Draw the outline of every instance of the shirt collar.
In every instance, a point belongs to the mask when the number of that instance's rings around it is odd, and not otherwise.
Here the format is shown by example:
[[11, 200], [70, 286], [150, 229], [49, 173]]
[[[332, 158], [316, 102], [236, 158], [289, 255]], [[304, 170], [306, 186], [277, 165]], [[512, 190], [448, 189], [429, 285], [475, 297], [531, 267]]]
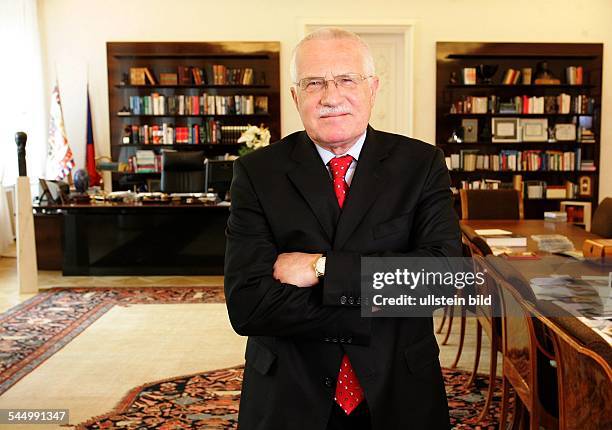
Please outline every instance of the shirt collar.
[[316, 144], [314, 144], [323, 162], [326, 167], [329, 162], [333, 158], [345, 155], [349, 155], [353, 157], [357, 161], [359, 157], [362, 148], [365, 141], [367, 129], [358, 139], [354, 145], [344, 154], [336, 155], [332, 152]]

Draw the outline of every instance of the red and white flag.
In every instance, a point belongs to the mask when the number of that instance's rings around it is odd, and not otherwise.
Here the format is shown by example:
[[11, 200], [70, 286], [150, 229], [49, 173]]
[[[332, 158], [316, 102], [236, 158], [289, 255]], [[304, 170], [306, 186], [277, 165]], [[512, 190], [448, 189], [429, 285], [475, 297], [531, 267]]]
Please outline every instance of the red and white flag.
[[75, 165], [72, 152], [68, 143], [65, 129], [58, 82], [56, 81], [51, 97], [50, 110], [50, 117], [48, 133], [48, 148], [46, 168], [46, 178], [62, 180], [68, 176]]

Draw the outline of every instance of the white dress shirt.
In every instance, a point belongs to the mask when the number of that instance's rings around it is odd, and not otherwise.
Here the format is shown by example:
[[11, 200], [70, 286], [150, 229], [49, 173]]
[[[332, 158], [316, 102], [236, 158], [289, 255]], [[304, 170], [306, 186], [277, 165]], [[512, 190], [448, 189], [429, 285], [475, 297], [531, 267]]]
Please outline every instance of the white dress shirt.
[[350, 165], [346, 173], [345, 178], [346, 183], [350, 186], [356, 167], [366, 136], [366, 132], [364, 132], [358, 139], [354, 145], [345, 153], [340, 155], [336, 155], [332, 152], [316, 144], [314, 144], [319, 154], [331, 177], [331, 171], [329, 167], [329, 161], [336, 157], [340, 157], [346, 155], [352, 156], [353, 160]]

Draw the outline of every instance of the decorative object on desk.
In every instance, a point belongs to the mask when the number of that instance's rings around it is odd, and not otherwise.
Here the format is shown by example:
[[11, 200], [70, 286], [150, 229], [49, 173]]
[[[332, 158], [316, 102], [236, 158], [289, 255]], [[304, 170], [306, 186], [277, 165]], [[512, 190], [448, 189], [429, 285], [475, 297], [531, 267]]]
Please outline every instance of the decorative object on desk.
[[459, 81], [458, 80], [457, 74], [454, 70], [453, 72], [451, 72], [449, 80], [449, 84], [454, 85], [458, 84]]
[[271, 136], [268, 128], [261, 124], [260, 127], [249, 125], [247, 130], [243, 133], [237, 141], [237, 143], [245, 143], [238, 151], [240, 156], [245, 155], [255, 150], [269, 145]]
[[83, 169], [79, 169], [75, 171], [73, 178], [74, 185], [77, 192], [82, 194], [86, 193], [89, 187], [89, 175], [87, 171]]
[[478, 141], [478, 119], [462, 119], [463, 138], [464, 142], [469, 143], [474, 143]]
[[529, 119], [531, 118], [520, 118], [520, 127], [522, 130], [522, 141], [527, 142], [546, 142], [548, 138], [548, 118]]
[[591, 197], [592, 195], [592, 186], [591, 177], [586, 175], [579, 177], [579, 192], [578, 192], [580, 197]]
[[492, 129], [492, 142], [519, 142], [519, 118], [503, 118], [495, 117], [491, 119]]
[[529, 68], [522, 68], [521, 73], [522, 71], [522, 84], [525, 85], [531, 85], [532, 83], [532, 68], [527, 67]]
[[478, 76], [480, 77], [483, 84], [492, 84], [492, 79], [497, 71], [499, 66], [497, 64], [491, 65], [483, 64], [478, 65]]
[[451, 135], [448, 139], [447, 142], [450, 143], [462, 143], [463, 141], [462, 137], [461, 136], [462, 133], [457, 131], [458, 130], [453, 130]]
[[537, 63], [536, 67], [535, 78], [535, 85], [560, 85], [560, 79], [555, 78], [551, 70], [549, 69], [547, 61], [544, 61]]
[[559, 124], [555, 124], [555, 139], [558, 141], [572, 141], [576, 140], [576, 125], [572, 123], [563, 123]]

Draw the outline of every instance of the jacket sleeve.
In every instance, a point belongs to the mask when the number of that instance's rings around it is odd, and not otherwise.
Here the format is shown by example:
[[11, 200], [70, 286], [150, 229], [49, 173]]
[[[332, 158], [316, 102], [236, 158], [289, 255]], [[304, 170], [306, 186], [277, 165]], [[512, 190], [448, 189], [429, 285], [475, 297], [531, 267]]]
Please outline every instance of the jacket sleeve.
[[[452, 195], [450, 189], [450, 180], [444, 159], [442, 151], [436, 149], [417, 203], [415, 216], [411, 229], [413, 241], [411, 251], [404, 253], [385, 252], [365, 255], [353, 252], [333, 251], [326, 252], [326, 260], [325, 277], [323, 291], [323, 304], [327, 306], [358, 306], [360, 302], [361, 290], [361, 257], [461, 257], [462, 253], [458, 220], [453, 207]], [[346, 299], [350, 297], [350, 304]]]
[[234, 173], [231, 189], [232, 203], [226, 231], [225, 282], [225, 297], [231, 323], [235, 331], [241, 335], [258, 336], [296, 336], [320, 340], [327, 338], [351, 338], [351, 343], [364, 344], [369, 343], [370, 318], [361, 318], [360, 308], [340, 308], [323, 306], [321, 300], [321, 286], [303, 288], [281, 283], [273, 278], [273, 267], [278, 254], [270, 228], [244, 164], [239, 159], [234, 162]]

